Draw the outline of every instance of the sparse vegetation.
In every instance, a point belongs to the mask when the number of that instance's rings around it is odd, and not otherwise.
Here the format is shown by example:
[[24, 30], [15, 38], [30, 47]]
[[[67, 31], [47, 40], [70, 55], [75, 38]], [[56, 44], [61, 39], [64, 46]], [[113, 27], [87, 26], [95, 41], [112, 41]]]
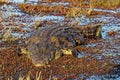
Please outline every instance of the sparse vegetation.
[[75, 18], [79, 16], [81, 16], [81, 12], [79, 8], [70, 8], [68, 13], [66, 15], [67, 18], [71, 18], [69, 17], [74, 18]]
[[[119, 6], [120, 6], [120, 0], [108, 0], [110, 1], [103, 0], [97, 1], [99, 0], [90, 0], [89, 4], [86, 4], [86, 1], [83, 1], [79, 0], [81, 1], [75, 0], [77, 1], [73, 1], [74, 2], [74, 4], [72, 3], [69, 4], [70, 7], [67, 7], [59, 5], [54, 6], [42, 5], [38, 4], [40, 5], [23, 4], [25, 3], [22, 4], [18, 4], [19, 8], [24, 12], [31, 14], [41, 14], [39, 13], [48, 14], [46, 13], [53, 14], [62, 15], [66, 15], [66, 17], [72, 17], [74, 18], [78, 16], [81, 16], [81, 14], [87, 14], [89, 15], [95, 10], [93, 9], [98, 7], [101, 8], [113, 9]], [[89, 7], [89, 10], [88, 10], [83, 7]], [[84, 10], [80, 9], [83, 8], [84, 8]], [[73, 2], [71, 1], [69, 1], [71, 2]], [[79, 2], [79, 5], [78, 3]]]
[[[27, 40], [29, 35], [34, 30], [42, 27], [42, 28], [47, 26], [48, 27], [60, 25], [58, 26], [75, 26], [73, 27], [84, 25], [84, 21], [87, 25], [87, 22], [92, 24], [92, 22], [96, 24], [99, 20], [98, 19], [104, 19], [108, 21], [104, 27], [111, 28], [112, 23], [115, 27], [118, 23], [118, 28], [120, 23], [119, 19], [120, 17], [119, 10], [118, 13], [95, 11], [94, 12], [94, 8], [108, 10], [115, 9], [111, 11], [117, 11], [117, 10], [115, 10], [120, 8], [120, 0], [39, 0], [41, 3], [36, 5], [37, 4], [32, 4], [24, 3], [20, 4], [12, 3], [8, 3], [1, 8], [1, 7], [6, 0], [0, 0], [0, 14], [5, 11], [7, 14], [7, 9], [4, 8], [9, 7], [10, 7], [9, 13], [13, 12], [10, 16], [6, 14], [4, 15], [4, 17], [0, 15], [0, 80], [47, 80], [45, 79], [52, 80], [60, 80], [64, 79], [66, 80], [79, 78], [79, 79], [83, 80], [93, 75], [102, 75], [106, 74], [110, 75], [108, 79], [112, 76], [119, 74], [119, 69], [117, 69], [112, 71], [112, 69], [114, 69], [114, 66], [119, 65], [120, 59], [119, 61], [119, 56], [120, 48], [119, 50], [120, 40], [120, 30], [116, 31], [116, 29], [110, 30], [111, 31], [105, 33], [106, 35], [104, 39], [98, 39], [86, 40], [86, 43], [81, 46], [74, 47], [79, 51], [79, 53], [75, 55], [81, 54], [77, 58], [71, 55], [66, 55], [57, 59], [53, 60], [49, 65], [50, 66], [39, 67], [35, 67], [31, 60], [26, 57], [26, 48], [22, 48], [22, 51], [25, 55], [18, 55], [18, 54], [17, 50], [19, 46], [24, 47], [24, 39], [20, 37], [16, 36], [15, 37], [11, 34], [18, 33], [23, 34], [23, 36], [27, 36]], [[57, 16], [61, 16], [65, 18], [65, 20], [61, 20], [59, 21], [55, 19], [51, 20], [45, 19], [45, 21], [35, 19], [37, 14], [41, 14], [39, 16], [41, 17], [54, 15]], [[50, 4], [54, 2], [63, 2], [63, 3], [67, 2], [70, 4], [64, 5], [60, 4], [56, 5], [57, 4], [53, 5]], [[65, 53], [68, 54], [72, 54], [72, 49], [68, 50], [64, 49], [66, 50], [61, 50]], [[101, 36], [100, 33], [101, 28], [99, 28], [95, 35], [97, 38], [97, 36]], [[82, 16], [82, 18], [80, 18], [82, 13], [84, 15], [88, 14], [90, 16]], [[20, 28], [10, 28], [14, 26], [18, 26]], [[19, 39], [22, 39], [16, 43], [12, 43]], [[82, 43], [77, 40], [76, 39], [77, 44], [78, 44]], [[85, 77], [81, 77], [80, 78], [81, 73]], [[18, 6], [19, 8], [22, 12], [18, 11]], [[107, 30], [102, 30], [103, 32]], [[30, 29], [31, 30], [26, 30], [26, 29]], [[14, 11], [16, 11], [15, 13], [14, 15]], [[98, 18], [102, 16], [102, 18]], [[107, 17], [107, 19], [105, 18], [103, 17]], [[55, 41], [53, 38], [53, 42]], [[44, 4], [42, 4], [43, 1]], [[12, 7], [10, 6], [13, 5]], [[6, 28], [3, 27], [8, 27]], [[116, 73], [114, 74], [111, 73]]]
[[7, 28], [9, 29], [4, 29], [4, 31], [0, 34], [0, 38], [1, 38], [3, 42], [14, 42], [18, 40], [19, 38], [20, 40], [20, 36], [13, 36], [12, 33], [12, 28]]
[[96, 0], [90, 0], [90, 4], [89, 2], [90, 7], [88, 13], [88, 15], [90, 15], [95, 7]]
[[97, 1], [95, 5], [102, 8], [113, 9], [118, 8], [116, 7], [120, 6], [120, 0], [99, 0], [101, 1]]
[[[31, 80], [30, 76], [31, 78], [31, 75], [29, 71], [27, 75], [28, 76], [20, 76], [19, 75], [18, 80]], [[43, 80], [41, 74], [41, 72], [37, 72], [36, 75], [35, 79], [33, 80]], [[7, 79], [9, 80], [15, 80], [11, 77], [9, 78]]]

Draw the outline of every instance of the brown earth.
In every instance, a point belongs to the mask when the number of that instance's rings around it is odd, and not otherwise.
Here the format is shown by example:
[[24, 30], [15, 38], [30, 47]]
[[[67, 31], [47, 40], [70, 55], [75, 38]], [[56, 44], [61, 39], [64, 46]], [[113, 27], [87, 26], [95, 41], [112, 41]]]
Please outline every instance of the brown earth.
[[[84, 52], [86, 55], [85, 57], [79, 58], [74, 57], [71, 55], [66, 55], [58, 59], [51, 62], [50, 65], [51, 66], [39, 67], [35, 67], [32, 63], [25, 55], [21, 56], [18, 56], [17, 53], [17, 48], [19, 45], [15, 43], [0, 42], [0, 80], [6, 80], [12, 76], [14, 80], [18, 79], [19, 76], [26, 76], [29, 72], [31, 75], [31, 80], [34, 80], [37, 72], [41, 72], [42, 79], [44, 80], [50, 78], [52, 75], [52, 78], [58, 78], [56, 79], [61, 80], [78, 79], [84, 79], [77, 77], [81, 74], [84, 74], [85, 76], [89, 76], [94, 74], [99, 75], [110, 73], [114, 73], [115, 72], [111, 70], [115, 67], [113, 66], [120, 65], [117, 62], [118, 59], [120, 62], [120, 55], [118, 55], [119, 51], [120, 41], [120, 31], [116, 31], [118, 32], [109, 32], [106, 39], [93, 40], [89, 41], [88, 40], [88, 44], [97, 44], [94, 46], [85, 46], [85, 47], [81, 49], [81, 47], [79, 50]], [[93, 12], [93, 14], [89, 17], [95, 17], [97, 13], [98, 14], [112, 16], [120, 17], [119, 13], [115, 15], [113, 14], [109, 14], [102, 12]], [[20, 21], [24, 22], [31, 22], [28, 17], [24, 16], [21, 16], [27, 18]], [[12, 20], [17, 21], [13, 18], [17, 16], [13, 16], [12, 19], [8, 20], [9, 19], [3, 19], [2, 21], [8, 22]], [[24, 31], [20, 29], [21, 30], [16, 30], [26, 34], [26, 31]], [[108, 52], [108, 56], [105, 56], [102, 54], [106, 52]], [[0, 30], [4, 29], [3, 28], [3, 26], [1, 23], [0, 25]], [[101, 59], [95, 57], [100, 56], [101, 56]], [[110, 54], [115, 54], [118, 56], [114, 56]], [[26, 25], [21, 25], [21, 27], [25, 26]], [[13, 24], [10, 24], [7, 26], [11, 25], [15, 25]], [[51, 24], [51, 22], [47, 23], [50, 24]], [[20, 15], [19, 17], [21, 17]], [[29, 20], [26, 20], [27, 19]]]

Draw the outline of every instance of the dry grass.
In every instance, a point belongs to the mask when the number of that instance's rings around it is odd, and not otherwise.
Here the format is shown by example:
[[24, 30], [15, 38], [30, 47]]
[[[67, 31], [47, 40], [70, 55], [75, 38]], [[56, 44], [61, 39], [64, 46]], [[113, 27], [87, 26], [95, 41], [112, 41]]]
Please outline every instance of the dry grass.
[[[31, 78], [31, 73], [29, 71], [27, 75], [28, 76], [19, 76], [18, 80], [31, 80], [31, 79], [30, 76]], [[35, 79], [33, 80], [43, 80], [41, 74], [41, 72], [37, 72], [36, 75]], [[9, 78], [7, 79], [9, 80], [15, 80], [11, 77]]]
[[[74, 73], [73, 78], [74, 76], [77, 77], [80, 73], [89, 74], [97, 74], [108, 73], [111, 68], [113, 65], [109, 63], [109, 60], [111, 60], [111, 58], [109, 59], [105, 59], [107, 58], [103, 56], [103, 60], [106, 62], [100, 62], [96, 59], [88, 57], [83, 58], [79, 59], [75, 58], [72, 56], [65, 56], [61, 58], [58, 60], [54, 61], [51, 63], [51, 67], [46, 69], [44, 68], [40, 69], [38, 68], [34, 68], [32, 64], [27, 60], [23, 57], [20, 57], [16, 56], [16, 54], [14, 50], [14, 48], [10, 49], [12, 50], [7, 49], [7, 50], [0, 51], [0, 61], [3, 61], [2, 64], [4, 67], [4, 69], [2, 69], [2, 73], [4, 76], [15, 75], [16, 71], [22, 71], [26, 70], [26, 76], [21, 75], [20, 77], [19, 75], [19, 80], [30, 80], [31, 78], [31, 76], [35, 76], [35, 80], [45, 80], [46, 78], [50, 80], [58, 80], [51, 75], [56, 75], [56, 74], [60, 75], [64, 78], [67, 74], [67, 77], [71, 77], [71, 73]], [[27, 13], [33, 14], [38, 12], [41, 11], [46, 12], [44, 13], [53, 12], [51, 11], [56, 12], [58, 11], [59, 14], [63, 14], [66, 15], [69, 11], [69, 9], [65, 8], [63, 7], [65, 6], [55, 6], [53, 7], [38, 5], [36, 8], [35, 5], [30, 6], [26, 4], [21, 4], [18, 6], [22, 9], [21, 10]], [[110, 2], [106, 1], [107, 3], [106, 2], [105, 4], [105, 0], [100, 0], [102, 1], [97, 4], [99, 5], [94, 5], [92, 8], [99, 6], [100, 7], [105, 7], [105, 6], [109, 8], [114, 8], [114, 7], [119, 5], [120, 4], [120, 0], [109, 0]], [[93, 50], [94, 52], [92, 53], [101, 55], [101, 52], [99, 52], [99, 46], [101, 50], [102, 47], [103, 49], [103, 45], [99, 45], [96, 47], [98, 47], [97, 49], [85, 48], [84, 50], [89, 52]], [[74, 17], [78, 16], [77, 15], [76, 11], [72, 10], [70, 14]], [[13, 78], [11, 77], [9, 77], [8, 80], [13, 80]], [[27, 70], [32, 71], [30, 70], [34, 71], [32, 72], [27, 73]], [[108, 34], [112, 35], [115, 33], [113, 32]], [[110, 44], [106, 43], [106, 45], [108, 45], [110, 48]], [[51, 69], [54, 72], [50, 73]], [[118, 39], [118, 44], [120, 41], [120, 39]], [[36, 72], [40, 70], [42, 72]], [[74, 1], [78, 1], [76, 0], [71, 0]], [[58, 0], [57, 0], [55, 1], [60, 1]], [[111, 4], [113, 6], [110, 6]], [[106, 48], [108, 46], [104, 47]], [[32, 73], [35, 72], [35, 74]], [[66, 75], [64, 76], [61, 75]], [[109, 6], [107, 6], [108, 4]], [[72, 9], [74, 9], [73, 7]], [[6, 80], [5, 78], [4, 80]], [[113, 1], [113, 4], [112, 2]], [[16, 49], [16, 46], [15, 47]], [[89, 59], [91, 60], [88, 60]], [[46, 77], [47, 76], [49, 77]]]
[[[115, 65], [113, 64], [111, 64], [109, 60], [112, 58], [106, 60], [106, 57], [103, 57], [103, 62], [102, 62], [95, 58], [90, 56], [88, 56], [81, 58], [77, 58], [70, 55], [66, 55], [58, 59], [51, 62], [50, 65], [52, 66], [48, 67], [34, 67], [30, 60], [26, 59], [23, 55], [23, 57], [20, 57], [16, 56], [15, 50], [11, 49], [7, 49], [3, 51], [5, 52], [0, 52], [4, 55], [0, 55], [0, 60], [4, 61], [4, 65], [3, 63], [4, 69], [2, 69], [2, 74], [6, 77], [10, 77], [8, 78], [7, 79], [8, 80], [13, 80], [14, 76], [16, 73], [16, 71], [19, 71], [17, 78], [19, 77], [19, 80], [28, 80], [32, 79], [37, 80], [46, 80], [46, 79], [50, 80], [65, 79], [71, 77], [75, 78], [76, 77], [80, 74], [82, 73], [83, 74], [89, 75], [96, 74], [96, 75], [108, 73], [110, 69]], [[101, 52], [99, 52], [99, 49], [95, 49], [88, 47], [89, 48], [84, 48], [83, 52], [84, 51], [87, 51], [94, 54], [101, 54]], [[61, 77], [56, 77], [56, 75], [58, 75]], [[73, 73], [73, 75], [70, 74]], [[12, 76], [12, 77], [9, 76], [13, 75]], [[7, 80], [5, 78], [4, 80]]]
[[[22, 3], [24, 4], [18, 4], [18, 6], [20, 9], [22, 11], [29, 14], [42, 14], [40, 13], [45, 14], [50, 14], [59, 15], [63, 15], [69, 17], [74, 17], [72, 18], [79, 16], [81, 13], [90, 15], [93, 11], [94, 8], [100, 8], [113, 9], [118, 8], [116, 7], [120, 6], [120, 0], [108, 0], [110, 1], [103, 0], [97, 1], [99, 0], [90, 0], [89, 4], [84, 0], [85, 1], [79, 0], [72, 1], [74, 2], [67, 0], [69, 1], [66, 1], [71, 3], [67, 6], [69, 7], [66, 7], [62, 5], [58, 5], [54, 6], [47, 5], [37, 4], [39, 5], [26, 4]], [[88, 12], [85, 10], [87, 10], [86, 7], [89, 8]], [[84, 10], [79, 9], [81, 8], [84, 8]], [[50, 2], [53, 1], [55, 0], [51, 0]], [[65, 2], [64, 0], [62, 1]]]
[[99, 0], [101, 1], [95, 0], [90, 0], [90, 5], [89, 3], [90, 7], [88, 12], [88, 16], [89, 15], [92, 13], [93, 9], [99, 7], [97, 8], [102, 8], [113, 9], [118, 8], [116, 7], [120, 6], [120, 0]]
[[45, 5], [40, 5], [39, 3], [39, 5], [25, 4], [18, 4], [18, 6], [20, 9], [22, 11], [29, 14], [41, 14], [39, 13], [48, 14], [49, 13], [54, 14], [54, 13], [58, 14], [62, 14], [62, 15], [67, 13], [69, 10], [63, 6], [58, 5], [60, 6], [51, 6], [53, 7]]
[[[31, 80], [31, 73], [29, 71], [28, 74], [25, 76], [19, 76], [18, 80]], [[37, 72], [35, 76], [36, 76], [34, 80], [43, 80], [41, 72]], [[48, 80], [59, 80], [57, 78], [53, 78], [52, 75], [50, 75]], [[11, 77], [6, 80], [15, 80]]]
[[120, 7], [120, 0], [100, 0], [99, 2], [97, 1], [95, 5], [96, 6], [109, 9], [113, 9], [118, 7], [119, 5]]
[[96, 0], [90, 0], [90, 5], [89, 3], [90, 7], [88, 12], [87, 12], [89, 16], [91, 14], [95, 6]]
[[66, 14], [67, 19], [68, 18], [70, 17], [74, 18], [81, 15], [80, 9], [76, 8], [70, 8], [69, 12]]

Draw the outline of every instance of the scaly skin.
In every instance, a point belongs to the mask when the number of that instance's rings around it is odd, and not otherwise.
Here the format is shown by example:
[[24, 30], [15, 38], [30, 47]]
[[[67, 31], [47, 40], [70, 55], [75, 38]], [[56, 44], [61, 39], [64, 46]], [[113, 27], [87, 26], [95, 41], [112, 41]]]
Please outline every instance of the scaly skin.
[[60, 26], [41, 27], [41, 28], [37, 30], [32, 33], [30, 38], [28, 39], [27, 50], [29, 52], [28, 54], [30, 58], [35, 66], [43, 66], [47, 64], [53, 60], [53, 59], [57, 59], [63, 55], [68, 50], [70, 55], [71, 54], [73, 53], [71, 53], [74, 49], [74, 51], [73, 55], [77, 55], [76, 50], [75, 52], [75, 47], [78, 46], [82, 45], [86, 43], [86, 39], [96, 38], [100, 38], [101, 36], [101, 27], [100, 25], [102, 24], [94, 24], [96, 25], [82, 26], [76, 27]]

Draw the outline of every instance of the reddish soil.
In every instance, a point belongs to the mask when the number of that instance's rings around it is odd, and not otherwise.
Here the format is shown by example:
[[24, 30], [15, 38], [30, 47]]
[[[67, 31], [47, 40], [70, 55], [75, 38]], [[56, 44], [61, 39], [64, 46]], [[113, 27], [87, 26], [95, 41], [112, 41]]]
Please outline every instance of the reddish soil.
[[[34, 80], [35, 76], [35, 75], [37, 72], [41, 72], [43, 80], [47, 79], [51, 76], [50, 75], [55, 78], [62, 79], [66, 79], [75, 78], [81, 74], [81, 73], [87, 76], [90, 75], [96, 74], [97, 75], [109, 73], [112, 68], [116, 65], [115, 63], [111, 63], [111, 59], [119, 59], [120, 56], [115, 57], [111, 56], [108, 57], [102, 56], [102, 60], [101, 58], [100, 60], [94, 57], [93, 55], [103, 55], [101, 54], [105, 51], [103, 50], [106, 49], [112, 48], [113, 45], [110, 44], [112, 44], [117, 45], [115, 46], [120, 45], [120, 39], [118, 37], [120, 33], [120, 32], [118, 33], [112, 37], [111, 38], [114, 43], [108, 41], [110, 40], [107, 39], [103, 40], [91, 41], [88, 43], [99, 43], [94, 47], [84, 48], [84, 50], [82, 51], [89, 52], [90, 55], [86, 56], [82, 58], [78, 58], [74, 57], [71, 55], [66, 55], [62, 57], [57, 60], [55, 60], [51, 62], [50, 66], [42, 67], [34, 67], [34, 66], [29, 59], [28, 59], [24, 56], [26, 55], [20, 56], [17, 55], [17, 50], [16, 50], [17, 45], [15, 44], [9, 44], [7, 49], [1, 50], [0, 51], [0, 71], [1, 69], [0, 77], [2, 80], [6, 80], [8, 77], [13, 76], [14, 79], [18, 78], [19, 75], [27, 75], [29, 71], [30, 73], [31, 71], [31, 78]], [[116, 49], [113, 51], [117, 52], [118, 50]], [[1, 44], [1, 48], [3, 45], [5, 44]], [[105, 45], [102, 45], [103, 44]]]
[[[120, 41], [120, 31], [115, 32], [113, 31], [110, 32], [109, 31], [106, 39], [91, 40], [87, 42], [89, 43], [87, 44], [97, 44], [94, 46], [88, 46], [81, 49], [81, 47], [79, 50], [84, 52], [86, 55], [86, 56], [81, 58], [77, 58], [71, 55], [65, 55], [62, 57], [58, 59], [51, 62], [50, 65], [51, 66], [39, 67], [35, 67], [32, 63], [25, 55], [19, 56], [18, 55], [17, 48], [19, 45], [15, 43], [12, 43], [0, 42], [0, 75], [0, 80], [6, 80], [12, 76], [14, 80], [17, 80], [20, 75], [25, 76], [30, 72], [31, 74], [31, 80], [34, 80], [37, 72], [41, 72], [42, 79], [45, 80], [51, 77], [52, 75], [52, 78], [56, 78], [59, 80], [79, 79], [85, 79], [77, 77], [81, 74], [83, 74], [86, 76], [90, 76], [96, 74], [96, 75], [100, 75], [113, 73], [115, 72], [111, 69], [115, 68], [113, 67], [120, 64], [118, 63], [117, 62], [118, 59], [120, 62], [120, 55], [118, 55], [119, 51]], [[97, 14], [120, 17], [120, 15], [118, 12], [116, 15], [112, 14], [108, 14], [105, 12], [93, 12], [91, 16], [88, 17], [95, 17]], [[107, 55], [109, 56], [104, 56], [103, 53], [107, 52], [108, 49], [108, 53], [116, 54], [118, 56], [113, 56], [109, 54]], [[7, 21], [5, 22], [10, 21], [12, 20], [17, 21], [13, 18], [18, 16], [14, 16], [10, 19], [11, 18], [5, 20]], [[26, 21], [26, 19], [20, 19], [20, 21], [25, 22], [29, 22], [30, 24], [30, 20]], [[17, 29], [17, 31], [24, 33], [26, 33], [26, 31], [22, 31]], [[3, 26], [3, 25], [0, 24], [0, 30], [2, 30]], [[95, 57], [99, 55], [100, 57], [101, 55], [101, 59]], [[28, 19], [30, 18], [23, 16], [22, 16]], [[26, 25], [21, 25], [21, 27], [25, 26]], [[26, 10], [26, 7], [23, 8]], [[50, 24], [51, 24], [51, 22], [47, 23]], [[1, 49], [2, 48], [4, 48], [5, 46], [5, 49]], [[11, 25], [10, 23], [8, 26]], [[38, 10], [37, 8], [36, 10]], [[3, 21], [5, 21], [4, 19]], [[64, 12], [63, 13], [64, 15]]]

